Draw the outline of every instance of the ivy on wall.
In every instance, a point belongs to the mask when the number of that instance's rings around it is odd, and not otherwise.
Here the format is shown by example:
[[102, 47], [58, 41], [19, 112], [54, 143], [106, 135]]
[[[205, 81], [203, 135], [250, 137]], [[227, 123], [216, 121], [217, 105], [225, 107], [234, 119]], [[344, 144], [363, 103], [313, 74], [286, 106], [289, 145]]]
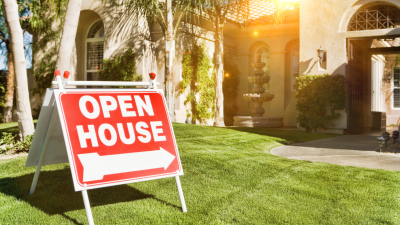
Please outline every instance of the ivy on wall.
[[315, 75], [301, 76], [296, 78], [296, 97], [297, 101], [296, 108], [298, 111], [298, 116], [297, 121], [301, 127], [303, 127], [308, 131], [315, 132], [320, 128], [325, 129], [329, 126], [333, 126], [334, 125], [333, 121], [339, 118], [341, 114], [334, 110], [340, 110], [345, 108], [346, 104], [345, 79], [343, 75], [335, 75], [331, 76], [327, 74], [323, 75]]
[[131, 49], [127, 49], [123, 55], [115, 57], [111, 59], [104, 59], [103, 64], [98, 66], [97, 68], [100, 69], [100, 80], [105, 81], [142, 81], [142, 75], [136, 75], [135, 54]]
[[188, 110], [187, 118], [191, 118], [191, 123], [196, 123], [196, 119], [201, 123], [205, 123], [205, 119], [210, 119], [214, 117], [215, 109], [215, 95], [214, 80], [215, 74], [213, 68], [212, 62], [207, 54], [206, 48], [204, 44], [199, 45], [195, 44], [192, 50], [187, 50], [183, 52], [182, 65], [182, 80], [180, 83], [180, 89], [179, 94], [184, 93], [187, 89], [188, 94], [184, 103], [186, 104], [190, 103], [190, 110]]
[[224, 121], [226, 126], [232, 126], [234, 121], [233, 122], [233, 117], [235, 116], [238, 109], [236, 102], [238, 93], [238, 89], [240, 72], [239, 67], [235, 62], [230, 56], [233, 54], [225, 54], [224, 59], [224, 69], [225, 75], [223, 82], [224, 107]]
[[[32, 50], [34, 55], [39, 52], [43, 54], [37, 62], [33, 61], [33, 73], [35, 81], [35, 88], [31, 89], [33, 93], [37, 93], [41, 95], [45, 92], [47, 88], [51, 87], [51, 83], [54, 77], [56, 58], [58, 52], [60, 37], [60, 33], [57, 31], [62, 30], [64, 22], [65, 15], [68, 2], [67, 0], [48, 1], [43, 1], [33, 0], [29, 6], [29, 8], [32, 12], [32, 17], [28, 19], [33, 33], [38, 36], [39, 40], [33, 43], [32, 44]], [[34, 56], [32, 60], [36, 60]]]

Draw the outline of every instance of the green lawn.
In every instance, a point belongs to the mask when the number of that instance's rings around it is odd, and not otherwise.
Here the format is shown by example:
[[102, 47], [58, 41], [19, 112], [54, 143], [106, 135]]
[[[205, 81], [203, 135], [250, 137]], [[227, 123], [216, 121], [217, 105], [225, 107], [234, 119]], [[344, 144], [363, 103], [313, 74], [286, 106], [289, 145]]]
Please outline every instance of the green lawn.
[[[10, 123], [0, 123], [0, 136], [1, 138], [1, 133], [4, 132], [12, 133], [14, 134], [18, 134], [19, 129], [18, 128], [18, 122], [14, 122]], [[36, 127], [37, 120], [34, 120], [34, 124]]]
[[[265, 129], [237, 128], [233, 129], [209, 127], [183, 124], [174, 124], [175, 131], [185, 175], [180, 177], [189, 213], [182, 213], [174, 178], [170, 178], [92, 190], [88, 191], [95, 223], [100, 224], [381, 224], [400, 224], [400, 189], [399, 172], [367, 169], [286, 159], [272, 155], [268, 151], [277, 146], [288, 143], [312, 140], [335, 136], [330, 134], [316, 134]], [[44, 166], [34, 195], [28, 195], [35, 168], [24, 168], [26, 157], [0, 161], [0, 224], [87, 224], [81, 193], [74, 192], [70, 171], [67, 164]]]

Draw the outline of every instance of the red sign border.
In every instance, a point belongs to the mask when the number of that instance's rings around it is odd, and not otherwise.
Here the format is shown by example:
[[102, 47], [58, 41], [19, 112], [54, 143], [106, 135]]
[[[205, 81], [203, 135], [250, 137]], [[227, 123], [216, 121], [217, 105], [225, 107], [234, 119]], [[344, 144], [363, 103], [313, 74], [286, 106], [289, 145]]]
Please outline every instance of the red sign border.
[[[89, 90], [85, 89], [66, 89], [64, 93], [63, 91], [55, 89], [54, 94], [56, 98], [56, 103], [58, 110], [62, 129], [64, 134], [64, 138], [68, 155], [70, 165], [72, 161], [72, 166], [70, 166], [73, 176], [75, 191], [85, 190], [118, 185], [143, 181], [165, 178], [183, 174], [181, 162], [173, 128], [165, 101], [164, 95], [162, 94], [161, 90], [147, 89], [132, 89], [128, 90], [102, 89], [93, 89]], [[86, 92], [90, 92], [91, 94], [106, 93], [126, 93], [124, 92], [156, 93], [160, 95], [163, 100], [163, 103], [167, 118], [168, 118], [169, 125], [172, 135], [173, 143], [175, 147], [175, 151], [177, 158], [179, 169], [176, 173], [169, 173], [146, 176], [119, 180], [99, 183], [93, 184], [81, 184], [79, 181], [76, 169], [75, 161], [72, 148], [71, 143], [70, 137], [68, 132], [68, 127], [65, 120], [66, 120], [64, 113], [63, 107], [61, 103], [61, 97], [63, 94], [90, 94]]]

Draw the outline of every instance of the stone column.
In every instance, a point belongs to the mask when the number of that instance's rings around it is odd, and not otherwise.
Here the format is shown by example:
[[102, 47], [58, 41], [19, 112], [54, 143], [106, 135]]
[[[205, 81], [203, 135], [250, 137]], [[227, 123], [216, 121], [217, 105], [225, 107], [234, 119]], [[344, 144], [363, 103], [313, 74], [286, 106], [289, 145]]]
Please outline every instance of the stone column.
[[265, 116], [272, 117], [281, 117], [284, 115], [285, 89], [285, 78], [284, 74], [285, 64], [285, 50], [280, 50], [278, 51], [273, 51], [269, 53], [270, 55], [270, 94], [274, 94], [275, 98], [270, 102], [270, 110], [268, 115]]

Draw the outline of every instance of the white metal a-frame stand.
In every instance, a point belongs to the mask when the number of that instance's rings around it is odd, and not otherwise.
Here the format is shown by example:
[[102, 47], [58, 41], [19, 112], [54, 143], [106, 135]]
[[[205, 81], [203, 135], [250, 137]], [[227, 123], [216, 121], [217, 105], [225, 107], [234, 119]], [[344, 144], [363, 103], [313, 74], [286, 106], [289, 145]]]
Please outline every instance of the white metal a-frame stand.
[[[64, 76], [64, 80], [62, 79], [59, 71], [56, 71], [55, 74], [57, 81], [53, 81], [53, 84], [57, 84], [59, 89], [65, 93], [66, 93], [65, 87], [68, 86], [143, 86], [148, 88], [146, 89], [157, 89], [157, 83], [152, 79], [148, 82], [116, 82], [94, 81], [66, 81], [69, 75], [69, 71], [65, 71]], [[44, 163], [46, 153], [50, 139], [50, 137], [53, 132], [53, 128], [57, 119], [58, 119], [56, 105], [51, 110], [50, 122], [48, 124], [44, 137], [43, 141], [40, 148], [40, 155], [37, 162], [37, 166], [32, 183], [30, 191], [30, 195], [34, 193], [42, 166]], [[94, 223], [89, 200], [87, 192], [87, 189], [81, 190], [88, 221], [89, 225], [93, 225]], [[181, 185], [179, 175], [175, 176], [178, 191], [182, 207], [182, 212], [187, 212], [187, 210]], [[51, 164], [59, 163], [60, 162], [55, 162]], [[87, 187], [85, 183], [85, 188]]]

